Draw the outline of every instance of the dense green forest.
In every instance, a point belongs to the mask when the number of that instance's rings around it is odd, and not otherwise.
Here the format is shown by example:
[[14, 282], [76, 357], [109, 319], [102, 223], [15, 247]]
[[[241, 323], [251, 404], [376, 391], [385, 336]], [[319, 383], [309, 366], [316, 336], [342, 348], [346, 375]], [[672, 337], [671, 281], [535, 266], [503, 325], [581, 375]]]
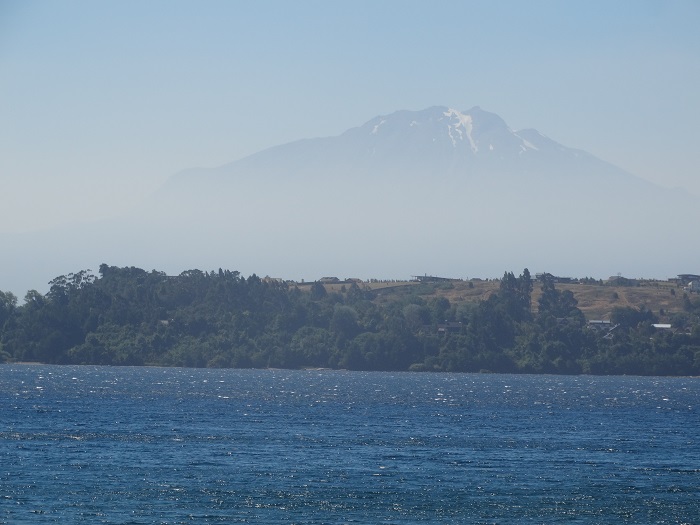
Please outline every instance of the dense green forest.
[[[101, 265], [98, 277], [87, 270], [54, 279], [45, 295], [29, 290], [22, 305], [12, 293], [0, 291], [0, 361], [23, 361], [63, 364], [150, 365], [198, 367], [277, 368], [323, 367], [362, 370], [590, 374], [700, 375], [700, 301], [687, 300], [676, 330], [656, 330], [653, 325], [656, 319], [649, 310], [626, 307], [615, 308], [611, 320], [616, 329], [599, 331], [589, 328], [572, 292], [558, 290], [546, 273], [543, 281], [534, 281], [526, 268], [520, 276], [505, 272], [498, 291], [482, 302], [456, 305], [443, 297], [424, 299], [419, 286], [394, 301], [378, 304], [372, 292], [350, 282], [338, 292], [328, 292], [321, 282], [301, 290], [298, 285], [222, 270], [207, 272], [192, 269], [177, 276], [131, 267], [123, 268]], [[532, 304], [533, 286], [542, 287], [537, 304]]]

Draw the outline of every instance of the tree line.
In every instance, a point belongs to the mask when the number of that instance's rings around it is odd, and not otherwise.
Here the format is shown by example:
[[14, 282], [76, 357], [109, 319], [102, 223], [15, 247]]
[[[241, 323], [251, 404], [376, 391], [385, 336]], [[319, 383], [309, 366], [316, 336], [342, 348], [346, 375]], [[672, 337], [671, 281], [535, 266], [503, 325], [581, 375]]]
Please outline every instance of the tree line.
[[[700, 302], [685, 298], [685, 311], [674, 320], [677, 330], [655, 330], [656, 317], [645, 308], [616, 307], [611, 315], [613, 330], [590, 330], [571, 290], [558, 290], [547, 273], [541, 282], [535, 282], [526, 268], [519, 276], [505, 272], [497, 292], [479, 303], [452, 304], [446, 297], [424, 297], [425, 283], [388, 302], [379, 303], [373, 293], [351, 282], [343, 291], [329, 292], [318, 282], [303, 290], [294, 284], [264, 280], [255, 275], [244, 277], [238, 272], [226, 270], [211, 271], [189, 270], [177, 276], [134, 268], [101, 265], [97, 276], [86, 270], [53, 279], [45, 296], [31, 289], [20, 306], [14, 294], [0, 291], [0, 361], [23, 361], [59, 364], [142, 365], [233, 368], [323, 368], [363, 370], [586, 374], [700, 375]], [[536, 306], [532, 304], [532, 292], [535, 285], [542, 287]]]

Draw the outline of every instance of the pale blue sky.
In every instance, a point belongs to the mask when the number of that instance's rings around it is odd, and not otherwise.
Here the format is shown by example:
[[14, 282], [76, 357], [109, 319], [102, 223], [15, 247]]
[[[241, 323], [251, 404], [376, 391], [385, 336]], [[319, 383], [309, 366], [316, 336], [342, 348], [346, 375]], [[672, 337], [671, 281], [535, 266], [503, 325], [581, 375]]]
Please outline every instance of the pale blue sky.
[[501, 115], [512, 128], [532, 127], [567, 146], [581, 148], [655, 183], [684, 187], [700, 196], [700, 103], [700, 1], [678, 1], [372, 1], [66, 1], [0, 0], [0, 231], [18, 231], [107, 216], [119, 212], [179, 170], [197, 166], [217, 166], [274, 145], [302, 138], [335, 135], [381, 114], [442, 104], [464, 110], [476, 105]]

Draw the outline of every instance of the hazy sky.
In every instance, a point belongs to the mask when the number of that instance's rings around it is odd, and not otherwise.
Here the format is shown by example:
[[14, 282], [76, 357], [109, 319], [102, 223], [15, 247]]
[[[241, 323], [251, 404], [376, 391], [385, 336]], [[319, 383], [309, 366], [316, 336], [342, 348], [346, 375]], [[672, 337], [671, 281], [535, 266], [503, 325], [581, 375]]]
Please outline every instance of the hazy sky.
[[442, 104], [464, 110], [476, 105], [501, 115], [512, 128], [532, 127], [567, 146], [583, 149], [653, 182], [668, 186], [681, 186], [700, 196], [700, 103], [700, 1], [622, 1], [360, 1], [66, 1], [0, 0], [0, 232], [22, 231], [118, 213], [182, 168], [221, 165], [265, 148], [302, 138], [335, 135], [381, 114]]

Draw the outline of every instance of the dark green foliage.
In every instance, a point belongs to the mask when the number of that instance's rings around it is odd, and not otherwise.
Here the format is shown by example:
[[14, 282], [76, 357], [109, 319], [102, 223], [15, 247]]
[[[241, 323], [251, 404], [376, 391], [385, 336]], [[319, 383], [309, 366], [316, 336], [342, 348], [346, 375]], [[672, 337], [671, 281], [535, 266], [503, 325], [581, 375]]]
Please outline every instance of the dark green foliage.
[[481, 303], [455, 305], [443, 296], [426, 301], [420, 293], [432, 292], [428, 284], [420, 285], [390, 301], [375, 302], [373, 294], [350, 282], [339, 292], [328, 292], [322, 283], [314, 283], [307, 292], [280, 282], [220, 269], [210, 272], [189, 269], [176, 277], [132, 267], [121, 268], [100, 265], [98, 277], [87, 271], [54, 278], [46, 295], [30, 290], [19, 307], [13, 294], [0, 292], [0, 362], [14, 360], [82, 364], [183, 366], [190, 367], [323, 367], [359, 370], [403, 370], [524, 373], [662, 374], [667, 375], [700, 374], [700, 302], [685, 298], [685, 312], [672, 318], [674, 331], [655, 329], [655, 316], [646, 309], [615, 308], [612, 321], [619, 326], [609, 336], [589, 330], [572, 292], [557, 290], [545, 273], [536, 312], [532, 307], [533, 282], [527, 269], [518, 277], [506, 271], [497, 292]]
[[612, 312], [611, 317], [611, 322], [625, 328], [634, 328], [645, 323], [648, 325], [657, 322], [657, 319], [652, 312], [643, 308], [621, 307], [615, 307]]

